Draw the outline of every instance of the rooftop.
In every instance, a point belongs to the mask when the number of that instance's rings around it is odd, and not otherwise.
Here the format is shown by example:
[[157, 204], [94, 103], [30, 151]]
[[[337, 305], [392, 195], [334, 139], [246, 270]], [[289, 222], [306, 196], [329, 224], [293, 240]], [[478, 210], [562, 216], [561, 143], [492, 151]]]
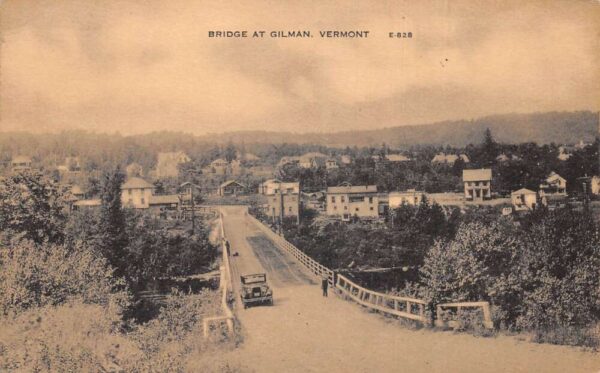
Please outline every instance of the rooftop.
[[476, 181], [487, 181], [492, 179], [492, 170], [490, 169], [475, 169], [471, 170], [463, 170], [463, 182]]
[[373, 193], [377, 193], [377, 185], [365, 185], [363, 186], [347, 186], [327, 187], [327, 193], [332, 194], [338, 193], [341, 194], [346, 194]]
[[170, 204], [175, 204], [179, 203], [179, 196], [177, 195], [154, 195], [149, 198], [149, 205]]
[[133, 177], [129, 179], [122, 185], [121, 189], [141, 189], [154, 188], [154, 185], [151, 184], [145, 180], [137, 177]]
[[522, 188], [518, 190], [511, 193], [511, 195], [515, 195], [530, 194], [536, 194], [536, 192], [525, 188]]

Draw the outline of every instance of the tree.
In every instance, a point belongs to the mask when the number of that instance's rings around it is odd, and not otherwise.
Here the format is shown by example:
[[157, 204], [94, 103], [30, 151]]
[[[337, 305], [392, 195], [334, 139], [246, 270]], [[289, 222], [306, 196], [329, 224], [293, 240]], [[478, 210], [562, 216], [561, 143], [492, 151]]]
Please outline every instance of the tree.
[[96, 238], [96, 246], [100, 252], [116, 270], [116, 275], [120, 277], [126, 275], [124, 270], [125, 264], [125, 254], [124, 250], [127, 245], [128, 241], [126, 233], [126, 220], [121, 201], [121, 188], [125, 177], [118, 166], [115, 170], [104, 175], [102, 190], [100, 216], [98, 227], [98, 235]]
[[479, 162], [484, 166], [490, 166], [494, 164], [495, 160], [498, 155], [498, 145], [493, 138], [490, 128], [486, 128], [482, 145], [481, 146], [481, 151], [480, 158]]
[[229, 142], [225, 149], [225, 159], [229, 162], [233, 161], [234, 160], [237, 158], [237, 153], [236, 148], [232, 142]]
[[63, 232], [66, 221], [66, 203], [64, 194], [56, 183], [50, 180], [39, 173], [29, 172], [13, 175], [0, 182], [0, 230], [10, 238], [19, 235], [26, 239], [39, 243], [47, 241], [53, 243], [60, 243], [64, 238]]

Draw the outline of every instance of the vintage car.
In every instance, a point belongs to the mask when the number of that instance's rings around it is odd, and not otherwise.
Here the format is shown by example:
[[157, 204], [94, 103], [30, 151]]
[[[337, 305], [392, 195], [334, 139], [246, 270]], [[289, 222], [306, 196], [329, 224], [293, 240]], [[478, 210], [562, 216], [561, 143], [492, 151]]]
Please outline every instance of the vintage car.
[[241, 301], [245, 308], [254, 304], [266, 304], [273, 305], [273, 294], [267, 283], [265, 273], [260, 273], [256, 274], [244, 275], [240, 276], [241, 280]]

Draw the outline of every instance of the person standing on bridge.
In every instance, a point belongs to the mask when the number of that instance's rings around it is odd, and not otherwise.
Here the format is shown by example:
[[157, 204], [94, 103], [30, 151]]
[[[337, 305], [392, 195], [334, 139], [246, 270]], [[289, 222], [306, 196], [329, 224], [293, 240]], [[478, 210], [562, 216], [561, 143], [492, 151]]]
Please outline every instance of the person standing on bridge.
[[326, 297], [328, 296], [328, 278], [324, 276], [323, 275], [321, 285], [323, 293], [323, 296]]

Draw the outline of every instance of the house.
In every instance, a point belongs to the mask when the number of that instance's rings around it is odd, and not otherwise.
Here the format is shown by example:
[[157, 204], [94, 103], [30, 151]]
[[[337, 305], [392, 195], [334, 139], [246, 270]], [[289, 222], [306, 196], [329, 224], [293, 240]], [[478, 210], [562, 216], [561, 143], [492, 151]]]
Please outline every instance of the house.
[[540, 184], [540, 196], [549, 195], [566, 195], [566, 189], [567, 183], [565, 179], [553, 171], [546, 179], [544, 183]]
[[246, 187], [240, 183], [234, 180], [230, 180], [223, 183], [219, 186], [218, 193], [219, 196], [234, 196], [245, 193]]
[[471, 169], [469, 170], [463, 170], [463, 179], [465, 198], [467, 200], [476, 200], [481, 201], [485, 199], [491, 199], [491, 191], [492, 169]]
[[143, 167], [139, 164], [135, 162], [132, 163], [126, 166], [125, 170], [128, 177], [143, 177]]
[[400, 154], [389, 154], [387, 155], [386, 155], [385, 159], [390, 162], [405, 162], [410, 161], [410, 158], [404, 155]]
[[285, 156], [281, 158], [277, 165], [277, 167], [281, 167], [285, 166], [289, 164], [299, 164], [300, 160], [300, 157], [296, 156]]
[[78, 185], [72, 185], [70, 188], [70, 194], [78, 200], [80, 200], [84, 199], [85, 195], [85, 194], [82, 188]]
[[272, 195], [279, 192], [281, 189], [285, 192], [291, 191], [297, 194], [300, 193], [300, 186], [299, 182], [282, 182], [276, 179], [270, 179], [266, 181], [259, 185], [259, 194], [268, 195]]
[[236, 159], [235, 159], [231, 161], [229, 165], [228, 172], [233, 175], [240, 175], [244, 169], [240, 160]]
[[27, 156], [22, 155], [18, 155], [11, 160], [11, 166], [12, 172], [18, 172], [27, 171], [31, 170], [32, 162], [31, 158]]
[[305, 207], [313, 209], [319, 211], [324, 211], [325, 207], [325, 202], [326, 196], [325, 192], [317, 191], [319, 192], [305, 193], [302, 194], [302, 200]]
[[220, 159], [213, 160], [210, 164], [209, 169], [209, 173], [215, 174], [218, 175], [226, 175], [228, 172], [229, 167], [229, 163], [226, 159], [218, 158]]
[[158, 213], [162, 213], [168, 211], [174, 211], [179, 209], [180, 204], [181, 200], [178, 195], [151, 195], [149, 198], [149, 208], [153, 210]]
[[571, 155], [571, 152], [572, 148], [570, 147], [564, 146], [560, 146], [558, 150], [559, 150], [559, 154], [558, 154], [557, 158], [562, 161], [565, 161], [569, 159]]
[[325, 165], [326, 169], [330, 170], [331, 169], [338, 169], [339, 167], [339, 166], [336, 160], [331, 158], [325, 161]]
[[352, 158], [348, 155], [342, 155], [340, 158], [340, 162], [345, 165], [348, 165], [352, 163]]
[[275, 189], [279, 188], [280, 181], [276, 179], [268, 179], [259, 185], [258, 192], [260, 194], [267, 195], [271, 195], [275, 193]]
[[378, 218], [378, 210], [379, 198], [376, 185], [353, 186], [349, 185], [343, 185], [345, 186], [327, 187], [326, 206], [326, 211], [327, 215], [341, 218], [347, 220], [354, 216], [361, 218]]
[[432, 159], [431, 163], [441, 163], [454, 164], [459, 158], [463, 160], [464, 163], [468, 163], [471, 161], [470, 160], [467, 155], [463, 154], [458, 155], [452, 154], [439, 153]]
[[394, 209], [399, 207], [405, 204], [414, 206], [420, 204], [423, 199], [424, 192], [417, 191], [414, 189], [408, 189], [410, 190], [402, 191], [390, 192], [388, 196], [388, 200], [389, 208]]
[[279, 221], [282, 219], [280, 218], [293, 217], [299, 220], [300, 202], [299, 183], [287, 183], [290, 184], [295, 184], [299, 187], [282, 188], [285, 183], [281, 183], [281, 188], [275, 190], [275, 192], [267, 197], [266, 211], [264, 212], [275, 222]]
[[179, 174], [179, 165], [185, 163], [192, 161], [185, 153], [181, 152], [162, 152], [158, 154], [157, 163], [155, 173], [156, 178], [160, 178], [177, 177]]
[[325, 165], [325, 162], [328, 157], [324, 154], [317, 152], [309, 152], [299, 157], [299, 166], [303, 168], [316, 168], [320, 166]]
[[523, 188], [518, 190], [511, 193], [511, 202], [515, 211], [534, 210], [538, 204], [538, 196], [536, 192], [528, 189]]
[[124, 207], [137, 208], [149, 208], [149, 203], [154, 190], [154, 186], [143, 179], [136, 177], [128, 179], [121, 187], [121, 200]]
[[590, 189], [592, 194], [596, 195], [600, 195], [600, 176], [593, 176], [591, 179], [591, 187]]

